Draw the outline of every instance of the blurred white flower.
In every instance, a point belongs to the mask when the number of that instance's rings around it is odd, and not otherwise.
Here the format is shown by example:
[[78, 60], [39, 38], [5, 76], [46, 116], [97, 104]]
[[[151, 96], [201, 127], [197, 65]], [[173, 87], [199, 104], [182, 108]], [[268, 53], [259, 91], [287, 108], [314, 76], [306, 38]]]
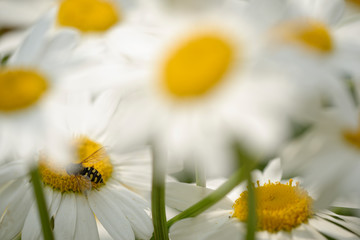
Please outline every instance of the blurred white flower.
[[150, 61], [149, 56], [153, 49], [153, 45], [156, 44], [156, 38], [157, 32], [156, 27], [151, 24], [151, 18], [147, 16], [143, 5], [135, 1], [113, 0], [65, 0], [57, 2], [59, 3], [44, 16], [52, 20], [52, 27], [48, 32], [56, 32], [65, 29], [71, 29], [78, 32], [80, 36], [78, 44], [72, 53], [72, 58], [81, 58], [84, 60], [76, 72], [73, 72], [66, 77], [69, 90], [80, 90], [87, 89], [95, 93], [97, 93], [117, 85], [122, 85], [124, 81], [120, 79], [128, 79], [139, 75], [138, 70], [139, 66], [144, 62]]
[[[160, 148], [174, 161], [187, 159], [201, 161], [209, 168], [210, 172], [220, 174], [224, 168], [231, 168], [231, 144], [235, 141], [240, 141], [262, 153], [273, 150], [286, 135], [283, 108], [287, 107], [291, 102], [286, 100], [292, 92], [277, 73], [264, 73], [255, 66], [258, 57], [262, 57], [259, 51], [258, 41], [253, 40], [251, 27], [244, 23], [239, 19], [224, 12], [217, 14], [207, 12], [196, 15], [192, 15], [185, 18], [178, 16], [171, 20], [164, 18], [162, 26], [162, 35], [152, 57], [152, 61], [137, 70], [144, 74], [131, 82], [121, 91], [127, 91], [127, 104], [120, 112], [128, 112], [128, 127], [120, 133], [129, 136], [129, 143], [134, 139], [145, 142], [153, 141], [159, 143]], [[119, 78], [124, 79], [120, 74]]]
[[[325, 235], [337, 239], [359, 239], [359, 234], [360, 219], [355, 217], [342, 216], [326, 210], [317, 210], [312, 207], [313, 200], [305, 190], [291, 180], [285, 183], [280, 181], [282, 174], [279, 158], [269, 163], [263, 174], [257, 173], [252, 175], [260, 178], [252, 178], [258, 181], [255, 189], [257, 200], [258, 230], [256, 233], [256, 239], [326, 239]], [[175, 223], [170, 229], [170, 239], [218, 239], [222, 238], [227, 239], [245, 239], [246, 231], [247, 205], [247, 193], [245, 185], [243, 185], [241, 194], [236, 196], [237, 200], [224, 199], [222, 204], [196, 217], [185, 219]], [[183, 211], [183, 206], [189, 206], [199, 200], [195, 198], [200, 194], [184, 195], [183, 186], [177, 183], [172, 183], [168, 185], [167, 202], [168, 205]], [[204, 191], [202, 188], [192, 186], [192, 192], [199, 192]], [[179, 208], [176, 201], [181, 201], [183, 205]], [[190, 186], [187, 187], [189, 193]]]
[[284, 1], [272, 0], [268, 1], [260, 0], [254, 0], [245, 8], [248, 18], [256, 23], [259, 23], [260, 35], [268, 39], [267, 49], [268, 51], [263, 60], [268, 63], [268, 67], [288, 75], [289, 81], [296, 85], [298, 90], [298, 106], [294, 109], [299, 116], [308, 120], [318, 111], [324, 101], [336, 101], [336, 98], [346, 98], [344, 78], [355, 75], [359, 76], [360, 52], [360, 47], [356, 36], [359, 31], [360, 21], [348, 22], [343, 22], [344, 0], [326, 0], [302, 1], [290, 0]]
[[43, 19], [37, 26], [33, 28], [23, 43], [11, 57], [6, 65], [0, 68], [0, 160], [15, 153], [23, 157], [30, 156], [33, 152], [38, 150], [38, 144], [44, 140], [46, 127], [46, 105], [49, 98], [57, 93], [61, 85], [62, 79], [66, 71], [70, 71], [72, 64], [68, 60], [68, 56], [76, 44], [77, 34], [70, 30], [61, 31], [54, 35], [46, 35], [50, 23], [49, 19]]
[[[149, 150], [145, 149], [130, 153], [121, 153], [112, 147], [112, 142], [116, 136], [112, 136], [112, 129], [109, 129], [107, 124], [113, 115], [120, 98], [107, 92], [98, 97], [93, 103], [90, 94], [71, 95], [63, 106], [55, 116], [59, 122], [53, 126], [61, 128], [64, 133], [72, 137], [76, 153], [68, 162], [59, 163], [51, 160], [48, 155], [41, 154], [38, 163], [40, 174], [45, 187], [45, 192], [49, 214], [54, 224], [54, 234], [56, 239], [99, 239], [95, 216], [113, 239], [149, 239], [153, 231], [148, 202], [141, 195], [148, 195], [150, 189], [151, 175], [151, 158]], [[0, 222], [0, 239], [12, 239], [21, 231], [21, 239], [41, 239], [41, 226], [38, 214], [37, 206], [31, 194], [32, 188], [21, 160], [1, 165], [0, 182], [4, 187], [0, 190], [1, 203], [0, 208], [2, 218]], [[11, 219], [16, 219], [15, 224]]]
[[[346, 102], [331, 108], [319, 111], [309, 131], [299, 139], [289, 143], [283, 152], [284, 170], [288, 173], [295, 173], [304, 177], [305, 184], [310, 184], [318, 189], [320, 194], [321, 205], [325, 206], [338, 197], [348, 198], [360, 195], [360, 186], [357, 184], [360, 180], [359, 172], [360, 168], [359, 156], [360, 152], [359, 111], [358, 107], [350, 105]], [[360, 200], [357, 196], [357, 204], [360, 204]]]

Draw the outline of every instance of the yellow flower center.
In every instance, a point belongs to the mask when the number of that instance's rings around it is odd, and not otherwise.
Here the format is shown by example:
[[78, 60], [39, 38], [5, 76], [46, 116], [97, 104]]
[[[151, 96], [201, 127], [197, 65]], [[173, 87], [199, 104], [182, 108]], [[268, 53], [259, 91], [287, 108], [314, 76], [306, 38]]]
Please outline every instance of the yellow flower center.
[[60, 5], [57, 18], [58, 22], [61, 26], [73, 27], [78, 29], [83, 32], [101, 32], [107, 30], [119, 21], [121, 17], [116, 8], [111, 2], [103, 0], [63, 0]]
[[[257, 219], [258, 217], [257, 227], [259, 231], [267, 231], [273, 233], [280, 231], [290, 231], [301, 224], [306, 222], [311, 217], [312, 213], [311, 207], [313, 199], [308, 195], [306, 191], [299, 187], [298, 183], [294, 186], [292, 186], [292, 179], [286, 185], [279, 182], [275, 183], [270, 183], [270, 181], [262, 186], [257, 183], [258, 186], [255, 189], [256, 200], [257, 202], [256, 207]], [[248, 191], [244, 191], [236, 201], [233, 206], [234, 210], [233, 216], [244, 222], [247, 220], [248, 212], [248, 206], [247, 202], [248, 198]]]
[[24, 69], [0, 69], [0, 112], [11, 112], [24, 109], [33, 105], [41, 98], [48, 88], [48, 82], [46, 78], [42, 75], [34, 70]]
[[332, 51], [334, 47], [333, 41], [327, 26], [320, 22], [311, 20], [306, 20], [302, 21], [298, 21], [288, 22], [282, 25], [276, 29], [284, 41], [289, 42], [296, 43], [306, 47], [308, 49], [321, 53], [328, 53]]
[[180, 98], [197, 97], [207, 93], [224, 80], [224, 77], [234, 60], [234, 46], [225, 38], [212, 33], [208, 33], [195, 36], [180, 44], [166, 60], [163, 74], [162, 83], [167, 91], [173, 96]]
[[[42, 156], [39, 160], [39, 169], [43, 182], [54, 189], [63, 192], [77, 192], [81, 193], [88, 190], [101, 187], [111, 177], [113, 169], [110, 159], [102, 145], [93, 141], [86, 137], [83, 136], [76, 139], [75, 143], [77, 148], [77, 159], [73, 159], [72, 163], [67, 166], [61, 167], [55, 165], [54, 162]], [[72, 169], [68, 167], [72, 167]]]
[[347, 2], [356, 6], [356, 7], [360, 7], [360, 0], [347, 0]]
[[344, 139], [349, 143], [356, 148], [360, 149], [360, 129], [359, 129], [355, 131], [344, 131], [343, 134]]

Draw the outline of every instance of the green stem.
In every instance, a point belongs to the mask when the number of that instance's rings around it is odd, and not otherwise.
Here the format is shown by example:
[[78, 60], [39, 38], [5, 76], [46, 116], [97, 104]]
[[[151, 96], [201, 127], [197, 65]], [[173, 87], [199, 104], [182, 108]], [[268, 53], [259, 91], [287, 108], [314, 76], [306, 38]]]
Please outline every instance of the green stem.
[[255, 240], [255, 234], [257, 225], [256, 206], [255, 192], [255, 188], [252, 181], [251, 174], [252, 173], [248, 173], [248, 213], [247, 226], [247, 230], [246, 239], [249, 240]]
[[51, 228], [49, 219], [49, 215], [47, 209], [47, 207], [40, 177], [39, 171], [37, 167], [31, 170], [30, 173], [34, 191], [38, 207], [41, 222], [42, 226], [43, 234], [45, 240], [53, 240], [54, 238]]
[[202, 161], [196, 161], [195, 164], [195, 170], [196, 182], [196, 186], [205, 187], [206, 187], [206, 176], [205, 169], [204, 165]]
[[243, 181], [251, 176], [251, 172], [255, 167], [257, 163], [255, 159], [242, 148], [238, 145], [235, 145], [235, 153], [238, 159], [242, 166], [224, 183], [217, 189], [203, 199], [198, 202], [185, 210], [171, 219], [167, 223], [167, 227], [169, 228], [175, 223], [180, 220], [191, 217], [194, 217], [205, 211], [215, 204], [228, 194], [232, 190]]
[[151, 196], [152, 204], [151, 202], [152, 210], [152, 214], [154, 229], [154, 231], [152, 239], [159, 240], [168, 240], [168, 230], [166, 226], [166, 220], [165, 197], [165, 189], [166, 167], [166, 162], [161, 158], [160, 154], [157, 154], [157, 150], [154, 146], [153, 150], [152, 179], [152, 191]]
[[206, 197], [190, 207], [171, 219], [167, 222], [168, 229], [169, 228], [176, 222], [182, 219], [196, 216], [203, 212], [215, 204], [220, 200], [235, 187], [243, 181], [245, 176], [243, 172], [243, 168], [241, 168], [234, 174], [223, 184], [217, 189]]

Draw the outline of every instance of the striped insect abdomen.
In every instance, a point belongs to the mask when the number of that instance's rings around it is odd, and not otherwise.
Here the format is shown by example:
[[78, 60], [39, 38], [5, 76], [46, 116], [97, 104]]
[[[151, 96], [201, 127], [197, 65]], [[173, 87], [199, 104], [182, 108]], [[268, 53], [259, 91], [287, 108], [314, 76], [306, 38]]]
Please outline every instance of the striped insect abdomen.
[[82, 171], [81, 170], [80, 175], [86, 176], [92, 181], [90, 182], [99, 183], [103, 183], [102, 175], [94, 168], [92, 167], [84, 167]]

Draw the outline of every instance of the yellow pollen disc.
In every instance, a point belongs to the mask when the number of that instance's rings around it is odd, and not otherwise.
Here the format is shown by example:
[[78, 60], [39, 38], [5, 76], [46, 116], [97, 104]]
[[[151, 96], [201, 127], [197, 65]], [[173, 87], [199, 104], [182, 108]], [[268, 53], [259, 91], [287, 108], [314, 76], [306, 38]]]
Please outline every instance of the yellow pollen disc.
[[283, 24], [278, 29], [281, 36], [285, 41], [299, 44], [317, 52], [322, 53], [328, 53], [332, 51], [334, 47], [333, 41], [329, 31], [323, 23], [315, 21], [307, 20], [302, 21], [296, 21]]
[[360, 129], [359, 129], [355, 131], [344, 131], [343, 134], [344, 139], [349, 143], [355, 147], [359, 149], [360, 149]]
[[80, 174], [70, 174], [66, 171], [68, 166], [61, 167], [55, 166], [53, 162], [45, 157], [41, 157], [39, 160], [39, 169], [43, 182], [54, 189], [63, 192], [78, 192], [80, 193], [92, 189], [97, 189], [106, 183], [107, 180], [111, 177], [113, 169], [109, 156], [106, 153], [104, 147], [100, 144], [93, 141], [84, 136], [76, 139], [75, 143], [77, 147], [78, 158], [72, 160], [73, 164], [81, 164], [82, 168], [86, 168], [88, 167], [92, 168], [91, 174], [95, 174], [95, 170], [102, 175], [103, 183], [91, 181], [89, 177], [87, 178]]
[[63, 26], [72, 27], [76, 28], [83, 32], [101, 32], [107, 30], [118, 22], [121, 18], [115, 6], [111, 2], [104, 0], [65, 0], [61, 2], [58, 12], [57, 19], [59, 24]]
[[0, 112], [10, 112], [23, 109], [29, 107], [33, 105], [41, 98], [48, 88], [48, 82], [44, 76], [37, 72], [33, 70], [19, 69], [0, 69]]
[[347, 0], [347, 2], [356, 6], [356, 7], [360, 7], [360, 0]]
[[179, 98], [196, 97], [207, 93], [222, 81], [229, 68], [233, 62], [234, 58], [234, 46], [225, 38], [212, 33], [199, 35], [195, 36], [180, 44], [166, 60], [163, 75], [163, 84], [167, 92], [174, 96]]
[[[306, 191], [299, 187], [298, 183], [294, 186], [292, 186], [292, 179], [286, 185], [279, 182], [275, 183], [271, 183], [270, 181], [262, 186], [259, 186], [259, 181], [255, 191], [257, 204], [256, 205], [256, 211], [258, 220], [257, 227], [259, 231], [267, 231], [273, 233], [280, 231], [290, 231], [301, 224], [306, 222], [311, 217], [312, 213], [311, 207], [313, 201]], [[237, 218], [241, 221], [246, 222], [248, 214], [248, 206], [247, 202], [248, 196], [248, 191], [244, 191], [236, 201], [233, 206], [234, 210], [233, 217]]]

